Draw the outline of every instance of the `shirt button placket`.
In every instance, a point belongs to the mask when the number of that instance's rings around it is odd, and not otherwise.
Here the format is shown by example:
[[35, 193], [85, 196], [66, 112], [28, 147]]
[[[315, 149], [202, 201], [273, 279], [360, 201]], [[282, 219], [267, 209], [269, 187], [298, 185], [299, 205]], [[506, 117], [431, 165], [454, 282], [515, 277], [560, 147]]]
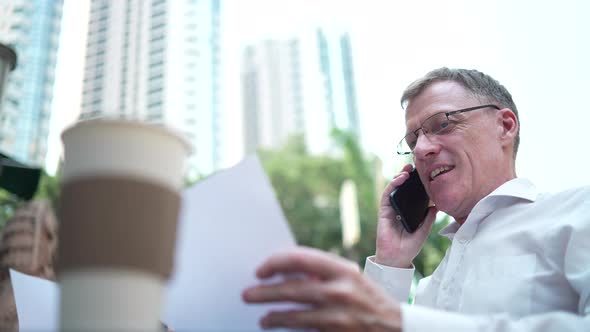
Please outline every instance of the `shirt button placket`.
[[452, 258], [453, 263], [450, 271], [452, 271], [445, 279], [442, 284], [441, 299], [440, 304], [442, 309], [448, 311], [453, 309], [453, 299], [458, 295], [456, 286], [454, 285], [456, 278], [455, 278], [458, 273], [460, 273], [460, 268], [463, 263], [465, 252], [467, 246], [470, 241], [466, 237], [460, 236], [455, 243], [455, 253]]

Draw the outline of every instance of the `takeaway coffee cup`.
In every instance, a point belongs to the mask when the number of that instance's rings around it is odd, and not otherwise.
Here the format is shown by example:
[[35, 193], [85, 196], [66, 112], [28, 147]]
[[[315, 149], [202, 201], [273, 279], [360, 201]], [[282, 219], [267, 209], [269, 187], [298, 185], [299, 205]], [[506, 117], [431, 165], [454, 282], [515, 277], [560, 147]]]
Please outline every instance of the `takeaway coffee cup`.
[[56, 271], [61, 287], [60, 325], [62, 330], [122, 330], [155, 331], [161, 328], [159, 321], [164, 285], [172, 271], [177, 222], [180, 205], [180, 192], [184, 162], [190, 151], [188, 143], [170, 129], [124, 120], [97, 119], [80, 122], [63, 131], [64, 154], [59, 215], [59, 241]]

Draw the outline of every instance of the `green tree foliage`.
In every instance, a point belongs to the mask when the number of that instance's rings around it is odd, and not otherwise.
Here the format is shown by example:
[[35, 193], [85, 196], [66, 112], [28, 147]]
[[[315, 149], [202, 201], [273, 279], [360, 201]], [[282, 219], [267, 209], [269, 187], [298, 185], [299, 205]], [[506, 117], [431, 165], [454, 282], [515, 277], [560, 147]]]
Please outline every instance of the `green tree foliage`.
[[[57, 212], [57, 209], [59, 197], [59, 179], [55, 176], [51, 176], [43, 170], [35, 195], [32, 199], [45, 199], [49, 200], [54, 211]], [[4, 189], [0, 189], [0, 232], [6, 221], [12, 217], [16, 209], [24, 202]]]
[[328, 156], [312, 156], [308, 155], [302, 136], [292, 136], [289, 141], [282, 149], [274, 151], [266, 150], [260, 150], [259, 155], [265, 169], [270, 178], [277, 196], [293, 231], [300, 244], [340, 252], [341, 237], [339, 215], [339, 186], [345, 179], [345, 171], [342, 161]]
[[0, 189], [0, 231], [2, 230], [7, 220], [11, 218], [15, 211], [18, 206], [19, 202], [15, 196], [3, 189]]
[[445, 237], [438, 235], [439, 231], [448, 224], [450, 219], [448, 215], [444, 215], [444, 218], [439, 218], [433, 226], [433, 228], [426, 241], [421, 251], [414, 261], [414, 264], [417, 270], [421, 275], [426, 276], [431, 275], [438, 265], [444, 256], [445, 253], [451, 242]]
[[375, 174], [375, 167], [376, 157], [369, 157], [364, 154], [356, 136], [350, 132], [334, 129], [332, 132], [332, 136], [337, 144], [343, 150], [343, 159], [341, 160], [346, 170], [346, 177], [351, 179], [356, 183], [359, 208], [361, 231], [361, 239], [357, 245], [356, 252], [353, 256], [357, 256], [361, 260], [360, 264], [364, 264], [364, 258], [369, 255], [372, 255], [375, 251], [377, 209], [379, 197], [376, 196], [376, 177], [382, 174]]
[[58, 176], [52, 176], [47, 173], [43, 170], [41, 177], [34, 199], [45, 199], [49, 200], [54, 211], [57, 213], [57, 209], [59, 201], [59, 195], [60, 189], [59, 180]]

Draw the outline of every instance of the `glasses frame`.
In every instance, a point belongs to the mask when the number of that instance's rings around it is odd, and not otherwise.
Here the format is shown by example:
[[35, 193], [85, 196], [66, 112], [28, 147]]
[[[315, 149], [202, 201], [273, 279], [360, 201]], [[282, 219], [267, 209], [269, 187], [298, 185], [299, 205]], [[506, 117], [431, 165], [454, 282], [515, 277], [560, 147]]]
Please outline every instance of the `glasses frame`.
[[485, 104], [487, 105], [482, 105], [470, 107], [453, 111], [447, 112], [439, 112], [434, 114], [430, 116], [422, 122], [421, 126], [413, 131], [407, 133], [399, 142], [397, 146], [397, 151], [396, 151], [398, 155], [404, 155], [413, 154], [413, 149], [409, 152], [400, 152], [400, 148], [407, 137], [413, 134], [418, 139], [418, 132], [421, 131], [425, 134], [429, 133], [423, 129], [424, 122], [425, 123], [432, 118], [441, 114], [445, 114], [447, 120], [450, 120], [448, 116], [464, 113], [470, 112], [476, 110], [487, 108], [493, 108], [497, 110], [502, 110], [499, 106], [492, 104]]

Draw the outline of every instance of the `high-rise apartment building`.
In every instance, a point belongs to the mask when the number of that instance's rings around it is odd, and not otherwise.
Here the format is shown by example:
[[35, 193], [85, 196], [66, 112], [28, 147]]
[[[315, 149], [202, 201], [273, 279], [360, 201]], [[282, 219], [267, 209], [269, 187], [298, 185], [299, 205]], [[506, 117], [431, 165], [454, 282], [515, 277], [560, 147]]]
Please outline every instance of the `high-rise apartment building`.
[[242, 68], [242, 84], [244, 127], [244, 143], [245, 153], [253, 153], [258, 147], [269, 148], [276, 148], [284, 144], [291, 134], [303, 134], [308, 150], [312, 153], [326, 153], [331, 151], [333, 146], [330, 132], [333, 127], [351, 131], [360, 138], [358, 113], [350, 36], [342, 33], [328, 33], [324, 30], [318, 29], [311, 33], [303, 34], [297, 38], [289, 40], [271, 40], [247, 47], [244, 53]]
[[152, 123], [169, 125], [181, 130], [192, 143], [195, 152], [189, 163], [194, 171], [205, 175], [218, 168], [221, 162], [220, 85], [220, 0], [91, 0], [81, 114], [81, 119], [100, 117], [120, 117], [137, 119]]
[[27, 164], [44, 165], [47, 152], [47, 143], [49, 132], [54, 81], [54, 76], [62, 13], [63, 0], [1, 0], [0, 5], [0, 42], [12, 47], [17, 52], [17, 66], [10, 76], [6, 88], [0, 116], [0, 150]]
[[242, 74], [245, 147], [245, 153], [252, 153], [260, 146], [271, 148], [276, 148], [283, 144], [290, 134], [305, 132], [302, 93], [300, 43], [296, 40], [288, 40], [286, 41], [267, 41], [257, 46], [248, 46], [245, 51]]
[[316, 31], [317, 37], [320, 69], [323, 80], [327, 110], [330, 115], [331, 126], [349, 130], [360, 138], [360, 126], [359, 121], [352, 52], [350, 37], [347, 33], [328, 33], [319, 29]]

